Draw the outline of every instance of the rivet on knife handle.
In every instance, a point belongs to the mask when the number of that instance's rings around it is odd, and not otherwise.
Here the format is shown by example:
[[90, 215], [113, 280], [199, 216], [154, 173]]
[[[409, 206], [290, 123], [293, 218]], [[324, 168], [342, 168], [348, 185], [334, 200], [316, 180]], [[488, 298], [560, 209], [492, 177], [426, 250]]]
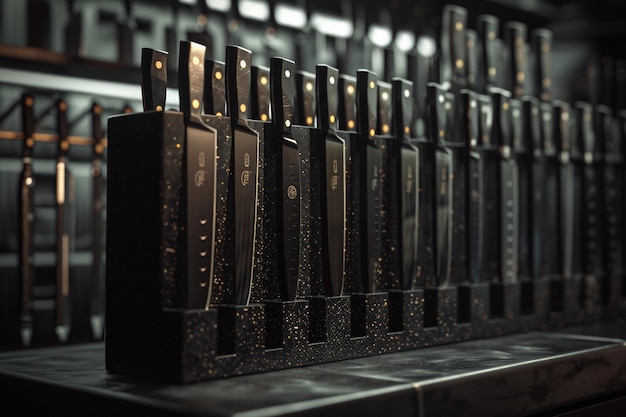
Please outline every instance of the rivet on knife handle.
[[142, 80], [142, 94], [144, 111], [156, 110], [157, 111], [163, 111], [165, 107], [167, 80], [167, 63], [168, 53], [163, 51], [143, 47], [141, 60]]

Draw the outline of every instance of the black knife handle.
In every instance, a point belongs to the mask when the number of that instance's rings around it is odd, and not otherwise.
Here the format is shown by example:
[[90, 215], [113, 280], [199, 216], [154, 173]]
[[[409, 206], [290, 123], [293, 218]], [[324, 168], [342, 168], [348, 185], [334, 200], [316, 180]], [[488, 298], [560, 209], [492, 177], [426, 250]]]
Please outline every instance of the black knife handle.
[[247, 126], [248, 115], [250, 114], [251, 99], [252, 75], [251, 63], [252, 51], [238, 46], [228, 45], [226, 48], [226, 85], [228, 109], [228, 113], [232, 121], [236, 121], [240, 125]]
[[408, 141], [411, 136], [411, 125], [413, 118], [413, 113], [414, 109], [412, 92], [413, 90], [413, 83], [408, 80], [396, 77], [392, 79], [393, 114], [394, 115], [393, 122], [394, 127], [393, 131], [396, 138], [403, 138], [403, 140]]
[[551, 100], [552, 74], [552, 60], [551, 56], [552, 42], [552, 31], [543, 28], [532, 31], [532, 46], [535, 57], [535, 94], [543, 101], [547, 101]]
[[496, 88], [491, 89], [491, 95], [493, 111], [493, 121], [492, 130], [494, 138], [492, 138], [499, 147], [501, 155], [504, 159], [509, 159], [511, 156], [511, 147], [512, 143], [511, 136], [511, 122], [510, 93], [506, 90]]
[[577, 124], [578, 128], [577, 133], [577, 141], [576, 145], [577, 147], [583, 155], [585, 164], [589, 165], [593, 163], [593, 151], [595, 139], [595, 133], [593, 125], [593, 107], [590, 103], [584, 102], [576, 102], [577, 114]]
[[382, 81], [378, 81], [378, 109], [377, 132], [382, 135], [389, 135], [392, 130], [392, 111], [393, 107], [392, 96], [392, 84]]
[[141, 86], [142, 90], [143, 106], [144, 111], [156, 110], [157, 111], [163, 111], [165, 107], [167, 82], [167, 66], [168, 52], [148, 48], [142, 48], [141, 66], [142, 76]]
[[479, 124], [480, 116], [480, 109], [476, 94], [473, 90], [465, 89], [461, 91], [461, 97], [463, 104], [463, 137], [466, 142], [466, 145], [470, 151], [476, 151], [479, 142], [480, 128]]
[[571, 126], [572, 120], [570, 107], [568, 103], [560, 100], [555, 100], [553, 103], [553, 121], [554, 140], [562, 163], [567, 164], [570, 158], [570, 154], [572, 147]]
[[22, 128], [24, 136], [23, 139], [23, 144], [22, 157], [31, 159], [35, 142], [33, 138], [35, 124], [34, 107], [34, 95], [27, 93], [23, 93], [21, 102], [22, 112]]
[[524, 153], [528, 150], [525, 146], [524, 137], [523, 124], [522, 107], [522, 103], [520, 99], [516, 98], [511, 98], [509, 101], [511, 109], [511, 137], [512, 147], [516, 153]]
[[206, 47], [198, 43], [187, 41], [180, 41], [179, 50], [178, 84], [181, 109], [186, 121], [198, 124], [203, 124], [202, 117], [202, 107], [204, 95], [204, 71]]
[[371, 139], [376, 135], [377, 121], [378, 86], [376, 73], [366, 70], [358, 70], [356, 86], [357, 88], [356, 94], [357, 116], [357, 131], [362, 135]]
[[444, 143], [450, 141], [452, 130], [452, 121], [454, 105], [454, 95], [448, 92], [443, 85], [436, 83], [428, 83], [427, 88], [427, 94], [429, 106], [431, 111], [429, 123], [430, 138], [433, 143]]
[[467, 9], [456, 5], [446, 5], [443, 10], [442, 33], [442, 75], [442, 81], [450, 81], [454, 87], [459, 88], [465, 87], [467, 83], [467, 50], [465, 38], [465, 29], [467, 25]]
[[499, 33], [499, 19], [492, 15], [484, 15], [479, 15], [478, 22], [478, 28], [482, 51], [482, 67], [485, 91], [492, 86], [499, 86], [500, 68], [500, 55], [498, 39]]
[[509, 72], [511, 91], [515, 97], [520, 97], [526, 93], [527, 75], [527, 45], [526, 41], [527, 35], [527, 26], [520, 22], [507, 22], [505, 25], [505, 36], [508, 48], [510, 68], [510, 74]]
[[339, 129], [346, 131], [355, 131], [356, 127], [356, 77], [344, 74], [340, 74], [339, 79], [339, 103], [341, 103], [338, 110]]
[[69, 126], [67, 114], [67, 103], [64, 99], [60, 99], [56, 101], [57, 117], [57, 123], [58, 145], [58, 154], [59, 158], [66, 157], [69, 149], [69, 143], [68, 139], [69, 131]]
[[544, 102], [539, 104], [539, 109], [541, 120], [541, 126], [543, 149], [544, 155], [548, 157], [556, 156], [556, 146], [554, 136], [554, 124], [552, 103], [548, 102]]
[[256, 120], [269, 121], [271, 117], [270, 108], [271, 99], [270, 88], [269, 68], [260, 66], [252, 66], [251, 99], [251, 118]]
[[534, 159], [535, 159], [541, 156], [543, 147], [541, 133], [541, 119], [539, 109], [539, 98], [532, 96], [524, 96], [522, 100], [523, 128], [524, 133], [523, 135], [524, 147], [532, 154]]
[[339, 72], [336, 68], [326, 65], [316, 65], [316, 86], [317, 104], [318, 128], [323, 131], [335, 131], [339, 124], [338, 120], [339, 94]]
[[316, 76], [308, 71], [297, 71], [296, 78], [297, 90], [296, 95], [297, 99], [296, 104], [296, 124], [307, 126], [314, 126], [316, 119]]
[[494, 146], [492, 137], [493, 113], [493, 109], [491, 97], [486, 94], [480, 94], [477, 96], [479, 107], [479, 126], [480, 132], [479, 139], [479, 143], [482, 148]]
[[204, 113], [219, 116], [226, 116], [226, 68], [224, 62], [211, 59], [205, 59], [204, 84]]
[[270, 61], [270, 87], [272, 118], [275, 124], [280, 127], [285, 135], [291, 136], [291, 128], [294, 122], [294, 117], [296, 89], [296, 85], [295, 81], [296, 75], [296, 69], [295, 62], [284, 58], [272, 57]]
[[467, 49], [466, 66], [467, 87], [475, 91], [477, 87], [478, 77], [478, 35], [476, 31], [472, 29], [465, 29], [464, 34], [465, 45]]

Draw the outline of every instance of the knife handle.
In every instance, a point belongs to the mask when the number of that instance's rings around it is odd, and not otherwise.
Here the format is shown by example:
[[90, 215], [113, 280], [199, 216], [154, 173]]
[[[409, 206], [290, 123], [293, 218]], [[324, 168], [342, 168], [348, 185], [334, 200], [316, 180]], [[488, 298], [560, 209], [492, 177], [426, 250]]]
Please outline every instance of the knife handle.
[[454, 105], [454, 95], [448, 92], [444, 86], [438, 83], [431, 83], [427, 84], [427, 94], [429, 106], [431, 111], [430, 118], [430, 138], [433, 143], [443, 143], [450, 140], [451, 128]]
[[22, 156], [24, 158], [31, 158], [35, 142], [32, 136], [33, 136], [35, 123], [34, 108], [34, 95], [27, 93], [23, 93], [21, 102], [22, 112], [22, 129], [24, 134]]
[[294, 108], [296, 89], [295, 81], [296, 71], [295, 62], [284, 58], [272, 57], [270, 61], [270, 90], [272, 117], [275, 123], [280, 125], [284, 134], [291, 135], [291, 128], [294, 122]]
[[252, 66], [251, 99], [251, 108], [252, 112], [251, 117], [256, 120], [269, 121], [271, 117], [270, 108], [270, 87], [269, 68], [258, 66]]
[[314, 126], [316, 119], [316, 76], [310, 72], [304, 71], [298, 71], [296, 75], [296, 82], [297, 86], [296, 97], [297, 97], [296, 110], [297, 115], [296, 122], [298, 124], [308, 126]]
[[466, 61], [466, 69], [467, 87], [475, 91], [477, 87], [478, 77], [478, 36], [476, 31], [472, 29], [465, 29], [464, 36], [467, 54]]
[[376, 135], [377, 119], [377, 104], [378, 100], [377, 85], [378, 87], [376, 74], [368, 70], [357, 70], [356, 92], [357, 122], [357, 131], [362, 135], [366, 136], [371, 139]]
[[141, 66], [142, 76], [141, 88], [142, 88], [143, 107], [144, 111], [156, 110], [157, 111], [163, 111], [165, 107], [167, 80], [167, 64], [168, 52], [148, 48], [142, 48]]
[[224, 62], [210, 59], [205, 59], [204, 84], [204, 113], [219, 116], [226, 116], [226, 89], [225, 72], [226, 70]]
[[523, 130], [522, 105], [521, 100], [517, 98], [511, 98], [509, 101], [510, 106], [511, 128], [511, 144], [512, 148], [519, 152], [526, 152], [526, 149], [524, 141]]
[[228, 109], [228, 113], [232, 121], [237, 121], [238, 124], [246, 126], [251, 102], [251, 90], [252, 76], [251, 61], [252, 51], [238, 46], [228, 45], [226, 48], [226, 86]]
[[499, 61], [500, 55], [498, 39], [499, 23], [499, 19], [492, 15], [486, 15], [484, 14], [479, 16], [478, 21], [479, 35], [481, 43], [482, 55], [482, 66], [485, 92], [490, 86], [499, 86], [500, 69], [500, 65]]
[[326, 65], [316, 65], [316, 87], [317, 103], [318, 127], [323, 131], [336, 130], [338, 126], [339, 98], [339, 72], [336, 68]]
[[511, 95], [505, 90], [497, 88], [493, 88], [490, 93], [492, 101], [493, 115], [493, 124], [492, 128], [493, 136], [493, 140], [499, 147], [501, 156], [506, 159], [510, 158], [511, 154], [511, 112], [509, 100]]
[[505, 26], [506, 40], [508, 46], [508, 50], [510, 67], [510, 74], [509, 72], [511, 90], [516, 98], [525, 94], [526, 90], [527, 72], [527, 45], [526, 41], [527, 35], [527, 26], [520, 22], [507, 22]]
[[189, 41], [180, 41], [179, 52], [178, 82], [180, 103], [181, 109], [186, 121], [198, 124], [202, 124], [202, 106], [204, 95], [204, 67], [206, 48], [204, 45]]
[[356, 127], [356, 78], [350, 75], [340, 74], [339, 79], [339, 88], [338, 92], [339, 96], [339, 103], [341, 103], [338, 110], [339, 129], [346, 131], [354, 131]]
[[64, 157], [67, 155], [69, 148], [69, 143], [68, 139], [69, 131], [69, 126], [67, 114], [67, 103], [64, 99], [60, 99], [56, 101], [57, 117], [57, 123], [58, 145], [58, 157]]
[[443, 10], [442, 33], [442, 75], [442, 80], [450, 82], [457, 87], [464, 87], [467, 83], [467, 51], [464, 31], [467, 25], [467, 10], [462, 7], [454, 5], [446, 5]]
[[593, 126], [593, 107], [590, 103], [584, 102], [576, 102], [577, 116], [577, 124], [578, 128], [577, 133], [577, 146], [584, 156], [584, 160], [586, 164], [591, 164], [593, 161], [593, 150], [595, 139], [595, 134]]
[[103, 133], [101, 117], [103, 112], [102, 106], [98, 103], [92, 103], [91, 112], [92, 132], [93, 146], [93, 150], [96, 158], [100, 158], [104, 151], [104, 147], [102, 142], [103, 138]]
[[545, 29], [535, 29], [532, 33], [532, 42], [535, 58], [535, 81], [536, 95], [543, 101], [549, 101], [551, 98], [552, 72], [552, 61], [551, 57], [552, 41], [552, 31]]
[[479, 108], [479, 120], [480, 138], [479, 142], [482, 147], [490, 147], [493, 142], [492, 137], [493, 115], [493, 107], [491, 97], [485, 94], [480, 94], [477, 96]]
[[535, 158], [540, 156], [543, 148], [541, 137], [541, 127], [539, 109], [539, 101], [537, 97], [531, 96], [523, 96], [522, 101], [523, 129], [523, 136], [524, 146], [533, 156]]
[[539, 109], [541, 120], [541, 126], [543, 149], [544, 155], [548, 156], [552, 156], [556, 155], [556, 146], [554, 140], [554, 125], [552, 103], [548, 102], [544, 102], [539, 104]]
[[464, 136], [463, 138], [467, 146], [470, 151], [475, 151], [477, 147], [479, 134], [480, 133], [479, 120], [480, 116], [479, 112], [480, 110], [476, 95], [476, 93], [472, 90], [465, 89], [461, 91], [461, 98], [463, 106], [463, 114], [464, 116], [462, 121], [463, 125]]
[[411, 125], [413, 118], [413, 114], [414, 108], [412, 92], [413, 90], [413, 83], [408, 80], [396, 77], [392, 79], [393, 116], [394, 134], [398, 139], [403, 138], [406, 142], [411, 136]]
[[392, 131], [392, 111], [393, 107], [392, 96], [392, 84], [382, 81], [378, 81], [378, 111], [377, 132], [382, 135], [389, 135]]

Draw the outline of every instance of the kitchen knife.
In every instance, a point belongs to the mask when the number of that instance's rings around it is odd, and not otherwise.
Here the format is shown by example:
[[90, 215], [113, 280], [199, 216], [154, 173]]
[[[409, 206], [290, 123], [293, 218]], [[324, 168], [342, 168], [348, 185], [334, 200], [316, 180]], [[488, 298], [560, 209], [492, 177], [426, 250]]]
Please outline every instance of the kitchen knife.
[[187, 309], [208, 309], [210, 303], [213, 277], [216, 221], [216, 160], [217, 154], [216, 131], [204, 123], [202, 116], [202, 104], [204, 93], [204, 69], [206, 48], [198, 43], [181, 40], [179, 48], [179, 61], [178, 78], [180, 103], [185, 122], [185, 173], [186, 181], [184, 193], [186, 210], [185, 227], [187, 234], [187, 263], [186, 267], [187, 283]]
[[[296, 92], [296, 124], [310, 127], [315, 126], [316, 118], [316, 90], [315, 92], [316, 80], [315, 75], [306, 71], [298, 71], [296, 75]], [[336, 83], [334, 88], [338, 88]], [[334, 117], [338, 117], [336, 113]]]
[[225, 116], [227, 111], [226, 102], [226, 70], [224, 62], [206, 58], [205, 61], [204, 84], [204, 95], [203, 99], [204, 105], [204, 113], [219, 116]]
[[556, 144], [559, 163], [559, 204], [558, 213], [560, 241], [560, 271], [563, 277], [570, 278], [573, 276], [573, 255], [574, 233], [574, 207], [577, 203], [574, 199], [574, 168], [570, 158], [571, 145], [572, 139], [572, 122], [573, 120], [570, 107], [568, 103], [560, 101], [553, 102], [554, 140]]
[[71, 322], [70, 277], [70, 237], [68, 232], [66, 219], [67, 215], [66, 211], [69, 181], [67, 167], [68, 163], [69, 143], [68, 139], [69, 131], [67, 115], [67, 102], [61, 99], [56, 102], [58, 143], [57, 150], [56, 178], [56, 194], [57, 224], [56, 232], [57, 236], [56, 249], [56, 310], [55, 331], [60, 341], [65, 342], [69, 334]]
[[342, 294], [344, 283], [346, 240], [346, 150], [345, 141], [337, 136], [338, 95], [339, 73], [337, 69], [326, 65], [316, 65], [316, 97], [318, 121], [317, 125], [318, 133], [317, 143], [312, 147], [312, 159], [318, 160], [320, 164], [321, 181], [320, 185], [321, 197], [322, 256], [322, 267], [325, 289], [327, 296], [338, 296]]
[[413, 118], [413, 82], [395, 77], [392, 81], [393, 115], [394, 113], [393, 126], [394, 138], [389, 141], [388, 158], [388, 182], [389, 202], [388, 213], [392, 230], [392, 236], [396, 244], [400, 262], [401, 272], [400, 280], [402, 289], [409, 290], [417, 287], [418, 216], [419, 149], [411, 143], [411, 125]]
[[293, 300], [297, 297], [298, 276], [300, 253], [300, 165], [299, 146], [290, 132], [294, 121], [295, 83], [296, 67], [293, 61], [273, 56], [270, 61], [270, 83], [272, 120], [276, 131], [275, 137], [273, 138], [277, 164], [276, 189], [278, 238], [279, 274], [282, 300]]
[[532, 46], [534, 57], [534, 72], [535, 94], [542, 101], [546, 102], [551, 100], [552, 96], [552, 57], [551, 53], [552, 45], [552, 31], [543, 28], [532, 30], [531, 37]]
[[435, 205], [435, 228], [436, 246], [434, 254], [435, 258], [437, 285], [441, 287], [447, 286], [450, 282], [451, 277], [452, 245], [452, 232], [453, 182], [453, 156], [451, 150], [446, 146], [446, 142], [450, 141], [452, 133], [452, 115], [455, 97], [452, 93], [447, 92], [442, 85], [435, 83], [429, 83], [427, 88], [430, 111], [430, 133], [432, 141], [436, 144], [435, 153], [435, 170], [434, 183], [435, 191], [434, 199]]
[[481, 45], [481, 91], [487, 93], [490, 87], [501, 87], [500, 81], [502, 76], [502, 42], [499, 38], [499, 19], [492, 15], [479, 15], [477, 24], [479, 37]]
[[104, 200], [105, 186], [103, 177], [104, 135], [101, 123], [103, 108], [99, 103], [93, 102], [91, 108], [91, 130], [93, 142], [92, 151], [92, 203], [91, 207], [92, 215], [92, 266], [90, 308], [90, 321], [94, 338], [99, 340], [103, 335], [103, 320], [104, 316], [103, 293], [103, 273], [104, 263], [102, 254], [104, 243]]
[[260, 120], [265, 122], [271, 120], [271, 116], [270, 105], [271, 101], [270, 86], [270, 73], [269, 68], [261, 66], [253, 66], [251, 68], [251, 84], [252, 88], [251, 95], [255, 99], [251, 101], [251, 119]]
[[226, 49], [226, 85], [228, 108], [232, 126], [235, 196], [235, 274], [237, 303], [241, 305], [249, 305], [254, 273], [253, 269], [255, 253], [257, 222], [257, 208], [259, 204], [258, 172], [259, 168], [259, 134], [250, 128], [247, 121], [250, 104], [251, 72], [251, 51], [240, 47], [228, 45]]
[[378, 92], [377, 77], [374, 73], [367, 70], [359, 70], [357, 74], [356, 91], [357, 123], [359, 154], [360, 200], [361, 214], [360, 218], [361, 257], [361, 262], [363, 291], [367, 293], [376, 292], [382, 285], [381, 256], [381, 196], [380, 169], [382, 162], [381, 149], [376, 133]]
[[527, 34], [527, 27], [524, 23], [518, 22], [507, 22], [505, 25], [505, 35], [508, 57], [507, 61], [509, 66], [507, 85], [514, 97], [520, 97], [526, 93], [527, 78], [527, 53], [528, 47], [526, 42]]
[[22, 128], [24, 135], [22, 153], [22, 170], [20, 182], [20, 214], [19, 253], [19, 263], [21, 283], [20, 324], [22, 343], [26, 346], [30, 345], [33, 331], [33, 303], [34, 271], [33, 258], [34, 220], [34, 195], [35, 180], [32, 165], [32, 158], [35, 142], [33, 138], [34, 128], [34, 96], [28, 93], [24, 93], [21, 100], [22, 116]]
[[165, 108], [167, 81], [167, 65], [168, 53], [163, 51], [156, 50], [149, 48], [142, 48], [141, 68], [142, 74], [141, 82], [142, 94], [143, 110], [148, 111], [153, 110], [162, 112]]

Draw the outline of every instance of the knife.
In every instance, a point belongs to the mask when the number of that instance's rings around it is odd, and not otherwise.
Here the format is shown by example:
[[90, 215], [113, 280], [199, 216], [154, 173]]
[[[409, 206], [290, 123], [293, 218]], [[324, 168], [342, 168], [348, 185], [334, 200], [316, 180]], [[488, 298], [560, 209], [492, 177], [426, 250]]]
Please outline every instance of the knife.
[[554, 134], [554, 138], [557, 148], [559, 164], [559, 206], [558, 211], [560, 243], [560, 271], [563, 277], [572, 278], [573, 273], [574, 213], [574, 207], [577, 203], [574, 199], [574, 169], [570, 158], [570, 154], [572, 138], [572, 123], [571, 112], [569, 104], [561, 101], [555, 101], [553, 105]]
[[453, 187], [453, 156], [451, 151], [446, 145], [452, 134], [452, 115], [455, 97], [452, 93], [447, 92], [441, 84], [429, 83], [427, 87], [429, 104], [431, 110], [430, 131], [431, 138], [435, 145], [435, 172], [434, 181], [435, 193], [434, 197], [435, 207], [435, 235], [436, 239], [435, 258], [437, 285], [444, 288], [450, 283], [452, 260], [452, 245], [453, 227], [452, 223]]
[[[306, 71], [298, 71], [296, 75], [296, 124], [307, 126], [315, 126], [316, 116], [316, 90], [315, 92], [316, 80], [315, 75]], [[336, 113], [334, 117], [338, 117]]]
[[502, 68], [502, 45], [501, 41], [498, 37], [499, 31], [499, 19], [492, 15], [483, 14], [478, 17], [478, 30], [481, 47], [481, 69], [482, 91], [487, 92], [490, 87], [501, 87], [500, 83]]
[[534, 57], [535, 63], [534, 68], [535, 94], [544, 102], [551, 100], [552, 74], [552, 59], [551, 55], [552, 43], [552, 31], [543, 28], [533, 30], [531, 35], [532, 41], [532, 48], [534, 52]]
[[545, 102], [540, 104], [539, 110], [541, 117], [543, 152], [545, 159], [545, 175], [544, 214], [543, 237], [544, 246], [543, 255], [543, 273], [547, 276], [559, 276], [562, 263], [561, 254], [561, 241], [559, 233], [559, 218], [564, 214], [559, 212], [559, 177], [560, 165], [554, 135], [554, 122], [553, 107], [551, 103]]
[[[465, 36], [465, 30], [467, 26], [467, 10], [462, 7], [454, 5], [446, 5], [443, 10], [443, 14], [441, 34], [441, 78], [446, 88], [452, 87], [456, 91], [467, 86], [467, 50]], [[450, 82], [450, 86], [446, 85]]]
[[271, 120], [270, 104], [271, 100], [270, 89], [270, 72], [269, 68], [262, 66], [253, 66], [251, 68], [251, 85], [252, 87], [251, 96], [255, 98], [251, 103], [251, 118], [256, 120], [267, 121]]
[[212, 288], [214, 261], [216, 218], [216, 161], [217, 153], [216, 130], [206, 125], [202, 117], [202, 105], [204, 90], [204, 69], [206, 48], [198, 43], [181, 40], [179, 48], [179, 61], [178, 78], [180, 103], [185, 122], [185, 168], [186, 184], [184, 192], [186, 209], [185, 218], [187, 234], [187, 309], [209, 309]]
[[505, 25], [505, 37], [507, 46], [509, 69], [509, 80], [507, 80], [507, 84], [514, 97], [520, 97], [526, 93], [527, 75], [527, 46], [526, 42], [527, 34], [527, 26], [520, 22], [507, 22]]
[[153, 110], [162, 112], [165, 108], [167, 81], [167, 66], [168, 52], [148, 48], [142, 48], [141, 68], [142, 74], [141, 82], [143, 110], [148, 111]]
[[224, 62], [211, 59], [205, 59], [204, 86], [204, 95], [203, 99], [204, 105], [204, 113], [219, 116], [225, 116], [227, 111], [226, 102], [226, 72], [225, 64]]
[[419, 192], [419, 149], [412, 144], [412, 131], [411, 126], [414, 114], [413, 107], [413, 82], [399, 78], [393, 78], [392, 83], [393, 111], [394, 116], [393, 123], [394, 138], [389, 141], [388, 160], [388, 176], [389, 206], [388, 213], [392, 227], [392, 235], [397, 243], [397, 252], [400, 256], [401, 288], [405, 290], [410, 290], [417, 287], [418, 218]]
[[235, 194], [235, 275], [237, 304], [242, 305], [248, 305], [250, 301], [254, 273], [253, 269], [255, 253], [257, 222], [257, 210], [259, 198], [258, 178], [259, 162], [259, 134], [250, 128], [247, 121], [250, 104], [251, 69], [251, 51], [240, 47], [228, 45], [226, 49], [226, 85], [228, 108], [232, 126]]
[[22, 170], [20, 184], [20, 210], [19, 259], [21, 282], [21, 297], [20, 326], [22, 342], [25, 346], [30, 345], [33, 331], [33, 302], [34, 268], [33, 264], [34, 212], [34, 195], [35, 180], [32, 165], [32, 156], [35, 143], [33, 138], [34, 128], [34, 96], [28, 93], [24, 93], [21, 100], [22, 114], [22, 128], [24, 135], [22, 153]]
[[338, 124], [338, 95], [339, 73], [337, 69], [326, 65], [316, 65], [316, 80], [318, 145], [311, 147], [316, 150], [315, 159], [320, 160], [321, 184], [320, 188], [321, 194], [322, 260], [322, 267], [326, 296], [339, 296], [343, 292], [345, 268], [346, 232], [346, 150], [345, 141], [337, 136], [336, 131]]
[[360, 162], [359, 170], [360, 182], [360, 203], [361, 211], [360, 222], [362, 283], [364, 292], [371, 293], [380, 288], [382, 283], [381, 258], [381, 196], [380, 169], [382, 161], [381, 150], [376, 133], [378, 92], [377, 75], [367, 70], [357, 70], [356, 95], [358, 143], [358, 150]]
[[57, 220], [56, 265], [56, 312], [55, 331], [60, 341], [65, 342], [69, 334], [71, 322], [70, 277], [70, 266], [69, 262], [70, 252], [70, 238], [66, 224], [66, 212], [67, 188], [69, 184], [67, 177], [67, 171], [69, 144], [68, 138], [69, 132], [67, 113], [67, 102], [61, 99], [56, 102], [58, 139], [56, 173], [56, 196]]
[[299, 147], [291, 133], [294, 117], [295, 87], [295, 63], [290, 60], [277, 57], [272, 57], [270, 61], [270, 82], [272, 121], [277, 132], [273, 139], [275, 143], [277, 180], [276, 185], [278, 240], [279, 272], [282, 300], [294, 300], [297, 295], [297, 291], [300, 249], [300, 164]]
[[93, 102], [91, 108], [91, 126], [93, 142], [92, 151], [92, 203], [91, 207], [92, 213], [92, 267], [90, 313], [90, 321], [94, 338], [99, 340], [103, 335], [103, 320], [104, 314], [103, 295], [103, 273], [104, 263], [102, 257], [104, 234], [103, 236], [104, 223], [103, 217], [105, 184], [102, 173], [104, 150], [104, 145], [103, 141], [104, 135], [101, 123], [103, 108], [99, 103]]
[[339, 95], [343, 99], [339, 101], [338, 113], [339, 129], [345, 131], [356, 131], [356, 77], [344, 74], [340, 74], [339, 79]]
[[541, 130], [541, 115], [539, 109], [539, 99], [535, 97], [525, 96], [522, 100], [523, 132], [525, 147], [528, 151], [530, 159], [530, 168], [528, 173], [530, 192], [529, 220], [530, 224], [529, 239], [530, 250], [529, 254], [530, 269], [529, 273], [532, 278], [542, 277], [543, 249], [544, 242], [543, 238], [545, 185], [545, 160], [543, 152], [543, 144]]
[[468, 273], [467, 280], [471, 283], [480, 283], [480, 271], [482, 263], [483, 231], [483, 203], [482, 199], [483, 191], [483, 159], [479, 149], [480, 127], [480, 106], [477, 95], [474, 91], [465, 89], [461, 91], [462, 109], [462, 119], [458, 122], [463, 124], [462, 137], [468, 152], [467, 165], [467, 202], [466, 241], [467, 269]]

